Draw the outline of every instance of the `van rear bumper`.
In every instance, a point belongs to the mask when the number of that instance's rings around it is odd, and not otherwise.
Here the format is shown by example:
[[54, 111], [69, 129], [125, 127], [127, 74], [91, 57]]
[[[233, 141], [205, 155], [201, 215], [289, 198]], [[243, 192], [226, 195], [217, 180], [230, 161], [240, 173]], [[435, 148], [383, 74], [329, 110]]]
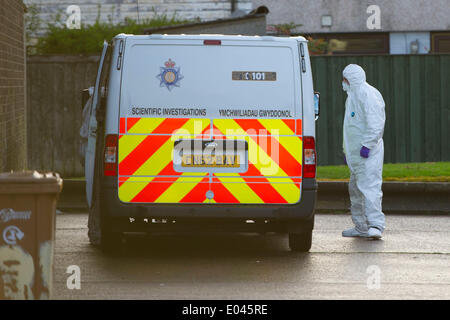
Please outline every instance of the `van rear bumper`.
[[106, 176], [102, 182], [101, 203], [102, 211], [108, 216], [112, 218], [126, 217], [141, 218], [197, 218], [214, 219], [218, 218], [231, 219], [260, 219], [301, 220], [309, 220], [313, 218], [316, 203], [317, 191], [317, 184], [316, 179], [303, 179], [301, 199], [299, 203], [291, 205], [239, 205], [197, 204], [193, 205], [185, 204], [147, 204], [143, 205], [139, 204], [127, 204], [122, 202], [118, 199], [117, 188], [117, 180]]

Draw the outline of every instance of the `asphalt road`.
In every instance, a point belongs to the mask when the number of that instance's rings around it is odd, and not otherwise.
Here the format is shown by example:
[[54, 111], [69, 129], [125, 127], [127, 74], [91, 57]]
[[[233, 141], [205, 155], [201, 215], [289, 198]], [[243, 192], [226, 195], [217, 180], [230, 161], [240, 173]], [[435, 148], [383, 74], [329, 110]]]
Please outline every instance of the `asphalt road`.
[[[148, 236], [130, 236], [115, 255], [106, 255], [90, 245], [87, 236], [87, 214], [63, 214], [57, 215], [53, 298], [58, 299], [450, 299], [450, 216], [387, 216], [387, 229], [382, 240], [350, 239], [341, 237], [341, 231], [351, 225], [350, 215], [317, 215], [312, 247], [310, 253], [291, 253], [288, 248], [287, 236], [280, 234], [257, 235], [247, 234]], [[67, 268], [70, 264], [80, 267], [81, 289], [67, 289]]]

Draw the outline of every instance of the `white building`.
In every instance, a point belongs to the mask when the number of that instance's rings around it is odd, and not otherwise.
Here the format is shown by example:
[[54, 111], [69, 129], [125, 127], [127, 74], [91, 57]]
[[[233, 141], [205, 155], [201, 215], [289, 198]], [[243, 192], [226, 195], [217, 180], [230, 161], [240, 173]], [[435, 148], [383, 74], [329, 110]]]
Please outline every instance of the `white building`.
[[253, 6], [257, 7], [263, 5], [268, 8], [267, 23], [272, 25], [293, 23], [303, 25], [293, 29], [294, 33], [310, 34], [315, 38], [323, 38], [328, 41], [333, 40], [337, 47], [341, 44], [347, 47], [341, 53], [384, 53], [399, 54], [441, 52], [450, 52], [450, 0], [308, 0], [252, 0]]
[[72, 5], [79, 6], [82, 24], [93, 24], [99, 16], [102, 22], [118, 23], [130, 18], [138, 21], [152, 17], [156, 14], [165, 14], [169, 17], [175, 15], [180, 19], [208, 21], [245, 15], [254, 9], [263, 6], [268, 7], [267, 25], [302, 24], [291, 30], [293, 34], [309, 35], [315, 38], [323, 39], [328, 42], [328, 52], [335, 54], [377, 54], [446, 53], [450, 52], [450, 0], [24, 0], [25, 5], [36, 7], [41, 24], [37, 31], [38, 36], [44, 33], [46, 24], [53, 21], [58, 12], [67, 20], [67, 8]]
[[[169, 18], [175, 14], [178, 18], [191, 20], [196, 19], [203, 21], [213, 20], [227, 18], [238, 15], [244, 15], [252, 10], [252, 4], [251, 0], [24, 0], [25, 6], [35, 8], [38, 12], [38, 17], [42, 22], [40, 27], [37, 31], [38, 34], [45, 32], [45, 28], [48, 22], [53, 22], [58, 13], [61, 14], [61, 19], [67, 19], [68, 15], [67, 9], [71, 6], [75, 5], [79, 7], [81, 16], [81, 23], [86, 24], [93, 24], [100, 16], [100, 21], [117, 23], [123, 22], [126, 17], [137, 21], [153, 17], [155, 14], [166, 14]], [[27, 14], [30, 16], [32, 10]]]

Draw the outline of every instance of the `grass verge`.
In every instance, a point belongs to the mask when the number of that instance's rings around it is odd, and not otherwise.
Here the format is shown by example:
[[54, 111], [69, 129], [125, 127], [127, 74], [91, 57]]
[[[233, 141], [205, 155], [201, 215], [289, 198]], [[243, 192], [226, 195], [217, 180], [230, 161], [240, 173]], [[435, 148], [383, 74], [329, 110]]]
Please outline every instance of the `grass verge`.
[[[383, 169], [383, 181], [399, 181], [422, 182], [450, 182], [450, 162], [425, 162], [423, 163], [412, 163], [390, 164], [384, 164]], [[319, 181], [324, 180], [345, 181], [349, 179], [350, 173], [348, 167], [345, 165], [340, 165], [338, 166], [318, 166], [317, 171], [317, 177]]]
[[[450, 162], [426, 162], [424, 163], [413, 163], [391, 164], [384, 164], [383, 169], [383, 181], [398, 181], [421, 182], [450, 182]], [[319, 181], [348, 181], [350, 174], [348, 167], [345, 165], [339, 165], [337, 166], [318, 166], [317, 171], [317, 177]], [[84, 180], [84, 177], [67, 177], [64, 179], [73, 180]]]

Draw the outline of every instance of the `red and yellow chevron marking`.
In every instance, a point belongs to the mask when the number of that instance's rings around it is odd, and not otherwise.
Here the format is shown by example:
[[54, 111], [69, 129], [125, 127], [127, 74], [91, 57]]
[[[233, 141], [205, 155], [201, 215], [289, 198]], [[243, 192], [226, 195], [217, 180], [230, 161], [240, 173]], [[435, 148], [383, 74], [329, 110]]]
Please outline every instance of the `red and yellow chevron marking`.
[[202, 118], [191, 119], [187, 118], [128, 118], [123, 120], [126, 124], [126, 133], [131, 134], [154, 134], [187, 135], [200, 135], [204, 129], [208, 127], [210, 123], [210, 119]]
[[[184, 178], [185, 174], [173, 171], [173, 151], [174, 141], [181, 138], [195, 138], [194, 134], [200, 134], [211, 125], [209, 119], [151, 118], [130, 118], [125, 121], [127, 125], [127, 134], [122, 135], [119, 140], [119, 199], [124, 202], [164, 202], [173, 203], [182, 202], [180, 196], [184, 193], [188, 194], [205, 177], [207, 173], [192, 173], [193, 178]], [[173, 178], [168, 180], [167, 176]], [[179, 183], [180, 187], [175, 187]]]
[[[119, 125], [120, 136], [119, 143], [119, 199], [124, 202], [145, 203], [231, 203], [254, 204], [275, 203], [279, 204], [299, 202], [300, 196], [302, 149], [302, 141], [296, 132], [301, 133], [301, 120], [283, 119], [214, 119], [213, 130], [209, 119], [164, 118], [121, 118]], [[247, 141], [249, 161], [247, 171], [243, 173], [215, 173], [211, 176], [204, 172], [175, 172], [173, 166], [173, 153], [174, 141], [181, 139], [192, 139], [196, 138], [211, 139], [235, 139]], [[211, 191], [215, 194], [212, 200], [206, 198], [207, 191]]]
[[[213, 175], [218, 178], [213, 179], [212, 189], [215, 195], [215, 203], [225, 203], [214, 191], [217, 180], [237, 199], [237, 203], [295, 203], [299, 201], [300, 195], [302, 148], [301, 138], [295, 135], [295, 124], [293, 120], [267, 119], [215, 119], [213, 124], [221, 133], [226, 132], [225, 139], [240, 139], [245, 138], [248, 143], [249, 165], [246, 173], [218, 173]], [[242, 187], [245, 183], [246, 187]]]
[[[288, 126], [282, 119], [249, 119], [215, 119], [213, 123], [215, 128], [225, 135], [226, 139], [242, 139], [244, 136], [248, 143], [249, 162], [254, 164], [263, 176], [296, 177], [301, 177], [302, 145], [301, 137], [296, 136], [291, 126]], [[254, 135], [255, 132], [260, 135]]]

